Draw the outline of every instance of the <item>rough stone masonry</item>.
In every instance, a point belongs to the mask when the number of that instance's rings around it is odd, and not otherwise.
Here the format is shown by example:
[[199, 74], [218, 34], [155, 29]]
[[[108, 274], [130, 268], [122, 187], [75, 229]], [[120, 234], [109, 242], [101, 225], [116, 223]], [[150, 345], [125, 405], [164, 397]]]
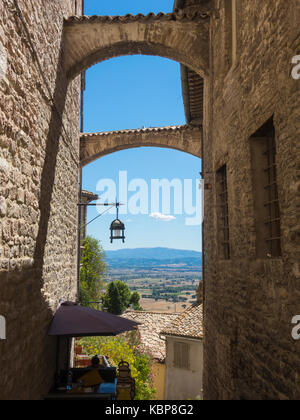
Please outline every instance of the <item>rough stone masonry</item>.
[[[89, 66], [118, 55], [142, 53], [170, 57], [188, 68], [184, 96], [191, 109], [185, 113], [193, 116], [203, 96], [203, 113], [197, 109], [203, 171], [206, 184], [204, 238], [204, 395], [206, 399], [300, 399], [300, 342], [292, 340], [292, 318], [300, 313], [300, 217], [300, 153], [299, 149], [300, 119], [299, 101], [300, 81], [291, 77], [293, 57], [300, 54], [300, 8], [297, 0], [177, 0], [175, 15], [144, 16], [117, 18], [74, 18], [81, 6], [80, 1], [62, 0], [1, 0], [0, 8], [0, 315], [7, 319], [7, 341], [0, 340], [0, 399], [39, 399], [50, 389], [55, 369], [55, 342], [47, 338], [47, 328], [60, 298], [76, 299], [76, 241], [79, 152], [79, 132], [80, 84], [77, 76]], [[72, 41], [83, 41], [79, 50]], [[260, 252], [268, 246], [269, 251]]]
[[[291, 78], [292, 58], [300, 53], [300, 5], [298, 0], [261, 0], [212, 1], [212, 15], [210, 31], [210, 77], [207, 81], [204, 118], [204, 162], [205, 182], [213, 187], [205, 195], [205, 231], [204, 238], [205, 260], [205, 322], [204, 393], [206, 399], [300, 399], [300, 343], [291, 338], [292, 318], [300, 313], [300, 171], [300, 82]], [[273, 142], [269, 153], [274, 157], [274, 146], [277, 156], [260, 169], [260, 181], [256, 187], [253, 179], [258, 175], [253, 166], [252, 144], [259, 139], [264, 143], [266, 137]], [[273, 245], [281, 244], [281, 250], [259, 254], [260, 242], [271, 241], [269, 231], [259, 241], [263, 228], [257, 229], [259, 219], [266, 226], [272, 224]], [[227, 224], [222, 219], [222, 207], [226, 204], [220, 198], [220, 170], [225, 167], [227, 172]], [[277, 168], [277, 183], [279, 203], [279, 211], [276, 207], [273, 180], [262, 185], [266, 173], [273, 175], [273, 164]], [[272, 212], [261, 220], [262, 215], [255, 210], [258, 203], [271, 189], [272, 199], [264, 198], [263, 205]], [[229, 258], [225, 258], [221, 248], [224, 225], [229, 232]], [[260, 151], [259, 159], [266, 159], [267, 147]], [[278, 234], [278, 222], [282, 227]]]
[[[21, 0], [17, 2], [1, 0], [0, 5], [0, 308], [0, 314], [7, 319], [7, 341], [0, 341], [0, 399], [39, 399], [48, 391], [54, 379], [56, 351], [56, 341], [47, 337], [47, 329], [60, 298], [74, 300], [76, 296], [77, 184], [78, 186], [80, 86], [78, 79], [69, 84], [63, 69], [63, 20], [74, 14], [74, 2], [69, 0], [53, 0], [49, 1]], [[20, 16], [16, 4], [21, 9]]]

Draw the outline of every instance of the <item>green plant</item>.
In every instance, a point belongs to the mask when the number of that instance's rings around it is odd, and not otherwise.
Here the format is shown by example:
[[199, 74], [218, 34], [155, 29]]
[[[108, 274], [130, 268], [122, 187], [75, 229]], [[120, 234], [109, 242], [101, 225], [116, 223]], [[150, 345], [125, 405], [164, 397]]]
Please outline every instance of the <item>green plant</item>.
[[131, 294], [129, 287], [123, 282], [118, 280], [110, 283], [107, 287], [105, 296], [104, 294], [103, 304], [111, 314], [120, 315], [128, 308], [130, 304]]
[[94, 306], [90, 302], [99, 301], [104, 282], [104, 278], [106, 271], [105, 254], [98, 240], [89, 236], [87, 236], [84, 241], [83, 245], [84, 247], [81, 260], [81, 270], [80, 277], [81, 281], [80, 288], [80, 303], [84, 306]]
[[136, 291], [134, 292], [133, 292], [131, 296], [130, 303], [131, 304], [133, 305], [133, 309], [138, 311], [142, 311], [143, 309], [140, 304], [140, 294]]
[[136, 347], [139, 342], [138, 337], [131, 333], [126, 337], [122, 336], [116, 337], [105, 337], [83, 338], [78, 344], [83, 346], [83, 353], [92, 356], [97, 354], [100, 355], [105, 355], [108, 359], [111, 366], [117, 366], [121, 361], [125, 361], [129, 363], [131, 370], [131, 374], [136, 383], [136, 400], [151, 400], [155, 395], [155, 390], [153, 386], [152, 371], [153, 360], [150, 355], [142, 352]]

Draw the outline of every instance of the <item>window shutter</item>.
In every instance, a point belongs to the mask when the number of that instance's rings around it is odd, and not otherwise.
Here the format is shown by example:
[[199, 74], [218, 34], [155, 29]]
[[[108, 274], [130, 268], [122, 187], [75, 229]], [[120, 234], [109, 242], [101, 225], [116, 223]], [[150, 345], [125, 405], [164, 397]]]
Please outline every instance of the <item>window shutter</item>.
[[178, 342], [174, 342], [174, 367], [182, 369], [190, 369], [190, 346], [187, 344]]

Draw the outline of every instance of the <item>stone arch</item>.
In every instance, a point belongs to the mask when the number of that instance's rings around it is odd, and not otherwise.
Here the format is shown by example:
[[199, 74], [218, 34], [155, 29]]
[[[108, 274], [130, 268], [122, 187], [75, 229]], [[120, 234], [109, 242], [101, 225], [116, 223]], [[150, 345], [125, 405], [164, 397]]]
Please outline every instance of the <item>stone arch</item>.
[[175, 127], [156, 128], [152, 128], [136, 130], [126, 130], [113, 132], [93, 133], [81, 134], [80, 155], [80, 163], [82, 167], [108, 154], [131, 148], [146, 147], [154, 147], [169, 148], [185, 152], [201, 158], [202, 156], [202, 136], [200, 127], [186, 126], [173, 126]]
[[68, 77], [72, 79], [88, 68], [98, 63], [118, 56], [142, 54], [165, 57], [181, 63], [197, 73], [202, 77], [207, 76], [209, 65], [209, 16], [199, 14], [189, 15], [165, 14], [161, 13], [157, 15], [151, 14], [145, 16], [141, 15], [133, 16], [132, 15], [111, 17], [107, 16], [74, 16], [65, 21], [64, 30], [65, 66]]

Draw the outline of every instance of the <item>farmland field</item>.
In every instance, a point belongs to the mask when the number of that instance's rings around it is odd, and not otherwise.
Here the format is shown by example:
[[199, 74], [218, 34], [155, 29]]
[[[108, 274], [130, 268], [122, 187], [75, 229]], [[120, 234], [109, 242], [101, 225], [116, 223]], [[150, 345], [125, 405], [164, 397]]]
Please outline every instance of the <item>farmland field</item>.
[[[145, 311], [174, 312], [181, 312], [187, 307], [196, 302], [196, 291], [202, 279], [202, 260], [200, 252], [198, 258], [189, 255], [188, 251], [184, 251], [178, 255], [178, 250], [163, 250], [147, 249], [142, 252], [143, 258], [136, 258], [141, 250], [131, 250], [135, 253], [126, 250], [126, 253], [130, 255], [125, 258], [123, 253], [115, 254], [108, 259], [108, 265], [107, 282], [118, 280], [125, 282], [129, 287], [132, 292], [137, 291], [141, 297], [141, 305]], [[124, 256], [121, 258], [116, 258], [118, 254]], [[151, 253], [151, 257], [147, 258], [148, 253]], [[164, 259], [160, 256], [164, 253]], [[131, 257], [134, 253], [135, 258]]]
[[[162, 300], [156, 301], [153, 299], [141, 299], [141, 305], [145, 311], [154, 312], [165, 312], [167, 313], [182, 312], [185, 310], [184, 303], [177, 303], [169, 302]], [[188, 303], [186, 307], [190, 306]]]

